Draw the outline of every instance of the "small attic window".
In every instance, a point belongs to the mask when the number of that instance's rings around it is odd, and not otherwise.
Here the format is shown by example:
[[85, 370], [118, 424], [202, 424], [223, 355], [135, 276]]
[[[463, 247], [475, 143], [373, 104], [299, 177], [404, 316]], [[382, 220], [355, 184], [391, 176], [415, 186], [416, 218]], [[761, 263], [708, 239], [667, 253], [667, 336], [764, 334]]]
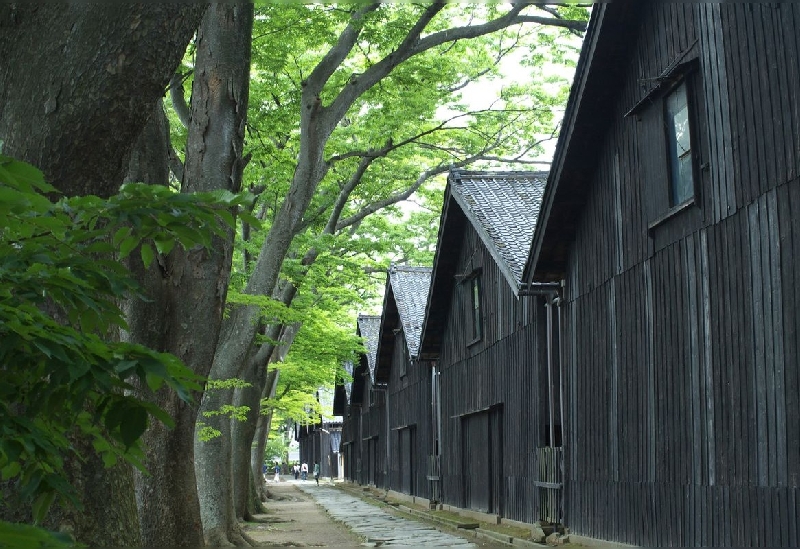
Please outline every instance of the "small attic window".
[[644, 202], [648, 230], [652, 231], [691, 210], [699, 207], [700, 150], [696, 133], [701, 129], [698, 120], [702, 86], [698, 59], [693, 59], [672, 67], [669, 71], [655, 79], [658, 83], [627, 115], [634, 115], [637, 122], [637, 145], [642, 163], [642, 176], [647, 185]]
[[469, 298], [468, 302], [470, 307], [471, 327], [471, 335], [470, 345], [475, 343], [481, 340], [483, 335], [482, 322], [482, 314], [481, 305], [482, 289], [480, 272], [476, 271], [465, 281], [467, 285], [469, 293]]
[[684, 80], [665, 97], [664, 105], [665, 111], [664, 118], [667, 135], [666, 139], [668, 150], [670, 207], [674, 207], [684, 203], [694, 198], [694, 166], [692, 154], [689, 108], [687, 97], [687, 86]]
[[401, 329], [397, 329], [394, 331], [395, 335], [395, 347], [400, 350], [399, 365], [399, 375], [401, 378], [407, 375], [407, 368], [410, 358], [405, 337], [405, 332]]

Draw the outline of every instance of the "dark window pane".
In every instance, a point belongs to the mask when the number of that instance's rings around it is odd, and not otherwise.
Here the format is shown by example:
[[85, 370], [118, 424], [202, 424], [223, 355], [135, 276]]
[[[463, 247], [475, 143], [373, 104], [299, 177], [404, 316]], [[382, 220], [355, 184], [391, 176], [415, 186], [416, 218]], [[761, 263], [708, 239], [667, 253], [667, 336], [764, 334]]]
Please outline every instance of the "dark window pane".
[[682, 84], [667, 96], [665, 105], [667, 140], [669, 151], [670, 175], [670, 206], [678, 205], [692, 198], [694, 194], [693, 172], [691, 146], [689, 111], [685, 84]]
[[473, 331], [472, 335], [474, 340], [480, 339], [482, 335], [481, 326], [480, 295], [480, 287], [479, 276], [472, 277], [471, 284], [472, 317], [472, 323]]

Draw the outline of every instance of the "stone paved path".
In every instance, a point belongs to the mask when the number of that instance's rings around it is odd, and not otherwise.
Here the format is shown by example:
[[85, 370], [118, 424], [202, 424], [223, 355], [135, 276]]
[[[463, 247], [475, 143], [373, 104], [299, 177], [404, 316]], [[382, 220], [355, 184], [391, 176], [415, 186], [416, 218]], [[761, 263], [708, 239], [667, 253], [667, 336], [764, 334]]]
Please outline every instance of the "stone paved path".
[[477, 548], [477, 545], [459, 537], [442, 532], [422, 523], [392, 515], [375, 506], [365, 502], [331, 486], [299, 483], [298, 488], [315, 499], [333, 518], [344, 523], [355, 533], [367, 539], [367, 546], [401, 548], [438, 547]]

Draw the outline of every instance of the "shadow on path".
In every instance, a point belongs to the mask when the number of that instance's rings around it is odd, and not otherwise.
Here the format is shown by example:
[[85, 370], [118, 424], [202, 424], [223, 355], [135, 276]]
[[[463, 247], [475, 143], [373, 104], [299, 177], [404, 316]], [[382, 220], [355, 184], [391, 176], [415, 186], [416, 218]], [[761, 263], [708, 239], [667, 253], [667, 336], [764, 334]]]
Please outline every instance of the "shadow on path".
[[255, 516], [266, 523], [245, 523], [246, 532], [265, 547], [325, 547], [348, 548], [361, 547], [363, 540], [342, 524], [335, 521], [315, 502], [314, 498], [297, 488], [297, 483], [293, 482], [268, 483], [274, 498], [265, 503], [268, 513]]

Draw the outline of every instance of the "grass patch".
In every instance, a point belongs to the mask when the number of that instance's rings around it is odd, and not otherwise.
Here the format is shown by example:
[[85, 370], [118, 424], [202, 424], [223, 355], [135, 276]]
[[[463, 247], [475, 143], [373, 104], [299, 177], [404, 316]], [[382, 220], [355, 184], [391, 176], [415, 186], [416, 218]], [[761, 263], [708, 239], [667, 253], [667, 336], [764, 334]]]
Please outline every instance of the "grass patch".
[[479, 528], [526, 540], [531, 539], [531, 530], [527, 528], [505, 525], [500, 525], [481, 522]]

